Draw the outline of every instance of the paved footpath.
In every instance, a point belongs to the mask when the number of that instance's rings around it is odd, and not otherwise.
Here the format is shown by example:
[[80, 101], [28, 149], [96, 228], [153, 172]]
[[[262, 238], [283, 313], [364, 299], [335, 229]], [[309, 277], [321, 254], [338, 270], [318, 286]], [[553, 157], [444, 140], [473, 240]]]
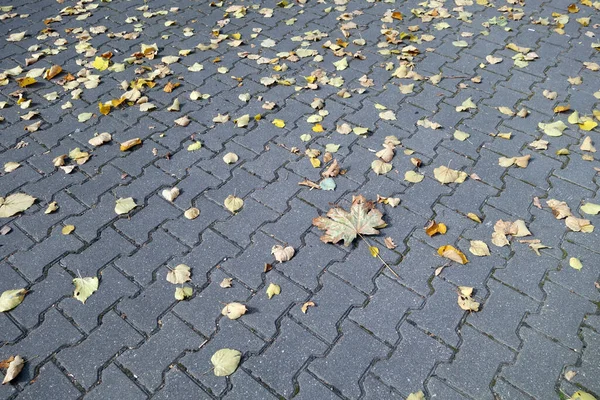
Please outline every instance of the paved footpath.
[[[0, 361], [19, 354], [27, 363], [15, 380], [0, 387], [1, 399], [403, 399], [421, 390], [427, 399], [567, 399], [580, 390], [600, 398], [600, 289], [598, 209], [598, 155], [600, 106], [600, 3], [587, 0], [486, 0], [406, 1], [324, 0], [241, 1], [9, 0], [0, 5], [0, 41], [0, 196], [23, 192], [38, 199], [26, 211], [0, 220], [0, 291], [23, 288], [28, 291], [20, 306], [0, 314]], [[378, 203], [356, 204], [355, 208], [375, 206], [387, 224], [377, 235], [363, 237], [380, 251], [376, 259], [359, 237], [348, 247], [319, 240], [324, 233], [311, 222], [337, 204], [347, 211], [358, 193]], [[214, 376], [210, 357], [222, 347], [242, 352], [240, 367], [228, 377]], [[99, 278], [99, 287], [84, 303], [74, 297], [74, 278]], [[168, 272], [180, 263], [191, 267], [191, 280], [179, 286], [166, 280]], [[220, 313], [229, 302], [243, 303], [249, 311], [233, 321]], [[274, 245], [292, 246], [296, 254], [287, 262], [277, 262], [271, 252]], [[131, 197], [137, 206], [119, 215], [115, 211], [116, 199]], [[430, 237], [424, 228], [433, 221], [445, 224], [448, 232]], [[233, 214], [223, 204], [230, 195], [243, 199], [243, 207]], [[106, 131], [113, 139], [98, 147], [87, 141]], [[120, 144], [137, 137], [142, 143], [121, 152]], [[177, 187], [181, 193], [171, 202], [163, 191]], [[184, 286], [188, 297], [177, 301], [174, 290]], [[184, 214], [193, 206], [201, 212], [194, 220]], [[269, 299], [266, 293], [272, 283], [281, 291]], [[59, 209], [45, 213], [53, 201]], [[230, 277], [231, 288], [220, 287]]]

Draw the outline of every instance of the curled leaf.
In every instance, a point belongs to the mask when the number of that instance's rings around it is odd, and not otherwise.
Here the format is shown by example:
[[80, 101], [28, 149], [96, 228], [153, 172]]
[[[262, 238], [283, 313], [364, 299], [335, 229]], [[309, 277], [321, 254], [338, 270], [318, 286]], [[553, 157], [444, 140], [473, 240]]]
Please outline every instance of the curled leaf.
[[121, 143], [120, 147], [120, 151], [124, 152], [127, 151], [136, 146], [142, 144], [142, 142], [140, 138], [136, 138], [128, 140], [125, 142]]
[[4, 378], [2, 382], [3, 385], [10, 382], [15, 379], [24, 367], [25, 361], [18, 355], [10, 358], [13, 359], [8, 363], [8, 367]]
[[240, 198], [233, 195], [229, 195], [224, 201], [224, 205], [230, 212], [234, 213], [243, 207], [244, 201]]
[[222, 309], [221, 314], [228, 317], [229, 319], [234, 320], [239, 318], [247, 312], [247, 310], [246, 306], [240, 303], [236, 302], [232, 302], [225, 305], [226, 306]]
[[437, 251], [440, 256], [447, 258], [460, 264], [465, 264], [469, 262], [466, 257], [461, 251], [450, 245], [445, 245], [440, 247], [439, 247]]
[[272, 283], [270, 283], [266, 291], [266, 293], [269, 299], [271, 299], [273, 296], [278, 295], [281, 293], [281, 288], [279, 285]]
[[185, 211], [184, 214], [185, 218], [192, 220], [196, 219], [200, 214], [200, 210], [198, 208], [192, 207]]
[[171, 283], [176, 284], [182, 284], [191, 280], [190, 275], [191, 277], [191, 272], [190, 267], [184, 264], [179, 264], [174, 268], [167, 273], [166, 280]]
[[11, 310], [18, 306], [22, 302], [24, 298], [27, 293], [26, 289], [22, 288], [22, 289], [7, 290], [3, 292], [0, 296], [0, 312], [6, 312]]
[[295, 252], [294, 248], [290, 246], [284, 247], [280, 245], [276, 245], [272, 247], [271, 254], [273, 254], [276, 260], [283, 263], [284, 262], [289, 261], [294, 256]]

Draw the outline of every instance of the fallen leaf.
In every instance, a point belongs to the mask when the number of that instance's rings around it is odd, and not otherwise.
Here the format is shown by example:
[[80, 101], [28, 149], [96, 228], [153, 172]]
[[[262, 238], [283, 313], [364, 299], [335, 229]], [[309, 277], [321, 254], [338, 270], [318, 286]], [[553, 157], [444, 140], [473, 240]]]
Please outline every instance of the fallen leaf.
[[24, 298], [27, 293], [26, 289], [22, 288], [22, 289], [7, 290], [3, 292], [0, 296], [0, 312], [6, 312], [11, 310], [21, 304]]
[[97, 56], [92, 64], [92, 66], [96, 69], [100, 71], [102, 71], [106, 70], [109, 66], [110, 60], [102, 57]]
[[396, 117], [393, 111], [389, 110], [386, 110], [386, 111], [379, 113], [379, 117], [384, 120], [396, 120]]
[[44, 212], [45, 214], [49, 214], [55, 212], [59, 207], [57, 202], [56, 201], [52, 201], [54, 202], [49, 203], [45, 211]]
[[441, 166], [434, 169], [434, 176], [437, 180], [443, 184], [452, 183], [462, 183], [466, 179], [468, 175], [464, 172], [451, 169], [445, 166]]
[[567, 217], [572, 215], [570, 208], [565, 201], [559, 201], [555, 199], [550, 199], [545, 202], [551, 209], [556, 219], [563, 219]]
[[181, 301], [192, 296], [193, 292], [193, 288], [188, 286], [184, 286], [186, 287], [176, 287], [174, 296], [176, 300]]
[[473, 240], [471, 241], [470, 242], [470, 246], [469, 251], [473, 254], [477, 256], [489, 256], [490, 254], [489, 248], [485, 242], [478, 240]]
[[72, 233], [75, 229], [75, 226], [73, 225], [65, 225], [62, 229], [61, 231], [63, 235], [68, 235]]
[[224, 205], [230, 212], [234, 213], [243, 207], [244, 201], [240, 198], [233, 195], [229, 195], [224, 201]]
[[4, 166], [4, 171], [7, 173], [9, 173], [15, 170], [21, 166], [21, 164], [17, 162], [6, 162]]
[[129, 198], [120, 198], [116, 200], [115, 212], [119, 215], [126, 214], [137, 206], [137, 205], [132, 197], [127, 197]]
[[123, 152], [127, 151], [138, 145], [142, 144], [142, 140], [139, 138], [135, 138], [128, 140], [120, 144], [120, 151]]
[[596, 152], [596, 148], [593, 146], [592, 141], [590, 136], [586, 136], [581, 145], [580, 148], [582, 151], [595, 152]]
[[565, 220], [565, 224], [571, 231], [579, 232], [579, 231], [588, 233], [593, 232], [594, 228], [591, 224], [589, 220], [577, 218], [572, 216], [568, 216]]
[[0, 218], [5, 218], [10, 217], [20, 212], [27, 210], [35, 202], [36, 198], [26, 194], [22, 193], [16, 193], [5, 197], [7, 198], [0, 197]]
[[596, 398], [590, 394], [581, 390], [578, 391], [577, 390], [569, 400], [596, 400]]
[[178, 188], [174, 187], [169, 189], [164, 189], [161, 194], [167, 201], [172, 202], [179, 196], [180, 192]]
[[222, 288], [228, 288], [232, 287], [232, 278], [224, 278], [219, 285]]
[[600, 211], [600, 204], [591, 203], [587, 203], [583, 205], [582, 205], [580, 209], [586, 214], [593, 215], [597, 215]]
[[404, 180], [405, 180], [412, 183], [418, 183], [422, 181], [424, 179], [424, 175], [416, 172], [414, 171], [408, 171], [405, 173]]
[[421, 391], [420, 391], [409, 394], [406, 400], [426, 400], [424, 393]]
[[556, 121], [552, 123], [538, 123], [538, 126], [546, 135], [554, 137], [562, 136], [563, 131], [567, 128], [567, 125], [563, 123], [565, 122], [560, 121]]
[[191, 272], [190, 267], [184, 264], [179, 264], [174, 268], [167, 273], [166, 280], [173, 284], [182, 284], [191, 280], [190, 275], [191, 277]]
[[446, 245], [439, 247], [437, 251], [440, 256], [444, 257], [463, 265], [469, 262], [466, 257], [462, 252], [451, 245]]
[[457, 112], [461, 112], [466, 111], [470, 109], [477, 109], [477, 107], [476, 105], [472, 100], [470, 96], [469, 98], [462, 102], [461, 106], [457, 106], [456, 109]]
[[369, 250], [372, 257], [376, 258], [379, 254], [379, 248], [375, 246], [369, 246]]
[[232, 302], [225, 305], [221, 312], [222, 315], [226, 316], [231, 320], [235, 320], [239, 318], [247, 312], [247, 310], [246, 306], [240, 303], [236, 302]]
[[279, 128], [281, 128], [285, 127], [285, 121], [281, 119], [274, 119], [272, 122], [272, 124]]
[[112, 136], [108, 133], [104, 132], [97, 135], [96, 135], [88, 141], [89, 144], [95, 147], [101, 146], [102, 145], [112, 140]]
[[355, 197], [350, 208], [350, 213], [339, 207], [335, 207], [329, 210], [326, 217], [321, 216], [313, 219], [312, 224], [321, 230], [325, 230], [325, 234], [319, 239], [326, 243], [337, 243], [343, 239], [345, 246], [349, 246], [358, 235], [374, 235], [379, 233], [378, 228], [384, 228], [387, 224], [382, 220], [383, 214], [377, 210], [372, 202], [367, 202], [365, 198], [359, 195]]
[[502, 247], [509, 244], [509, 242], [506, 236], [522, 237], [531, 235], [531, 232], [527, 228], [523, 220], [517, 220], [514, 222], [498, 220], [494, 227], [494, 231], [492, 234], [492, 243], [498, 247]]
[[331, 178], [324, 178], [319, 184], [319, 186], [322, 190], [329, 191], [335, 190], [336, 186], [336, 185], [335, 181]]
[[191, 121], [187, 116], [183, 116], [175, 120], [174, 121], [175, 124], [182, 127], [185, 127], [189, 125]]
[[478, 223], [480, 223], [482, 222], [480, 218], [476, 214], [472, 213], [468, 213], [467, 216], [470, 219]]
[[215, 376], [228, 376], [232, 374], [237, 368], [240, 362], [242, 353], [239, 350], [223, 348], [215, 352], [211, 358], [211, 362], [214, 367], [213, 372]]
[[583, 266], [581, 262], [578, 258], [572, 257], [569, 260], [569, 264], [573, 269], [580, 270], [584, 267]]
[[250, 118], [249, 114], [246, 114], [233, 121], [236, 123], [237, 127], [242, 128], [247, 126], [249, 122]]
[[273, 296], [278, 295], [281, 293], [281, 288], [279, 285], [272, 283], [270, 283], [266, 291], [266, 293], [269, 299], [271, 299]]
[[98, 288], [99, 282], [97, 277], [86, 277], [82, 278], [76, 278], [72, 280], [75, 286], [74, 293], [74, 298], [80, 301], [85, 304], [85, 302]]
[[15, 379], [24, 367], [25, 361], [18, 355], [10, 358], [13, 358], [9, 363], [5, 376], [2, 382], [3, 385], [10, 382]]
[[489, 56], [486, 56], [486, 60], [488, 63], [493, 65], [502, 62], [503, 58], [501, 57], [495, 57], [491, 55], [487, 55]]
[[189, 151], [191, 152], [200, 150], [202, 148], [202, 144], [201, 142], [196, 140], [187, 147], [187, 151]]
[[[458, 298], [458, 304], [460, 308], [466, 311], [478, 311], [479, 309], [480, 303], [479, 303], [472, 299], [472, 297], [463, 295], [459, 293]], [[458, 287], [461, 288], [463, 287]]]
[[392, 250], [396, 248], [397, 246], [394, 242], [392, 238], [391, 237], [387, 237], [384, 239], [384, 243], [388, 249]]
[[92, 118], [93, 114], [94, 113], [80, 113], [78, 116], [78, 121], [81, 122], [85, 122]]
[[443, 223], [438, 223], [434, 220], [432, 220], [424, 227], [426, 234], [430, 237], [432, 237], [437, 234], [445, 234], [447, 231], [447, 226]]
[[223, 156], [223, 161], [228, 164], [232, 164], [238, 161], [239, 158], [238, 158], [237, 154], [233, 153], [234, 152], [229, 152]]
[[278, 245], [274, 245], [271, 250], [271, 254], [273, 254], [276, 260], [282, 263], [290, 260], [294, 256], [295, 252], [294, 248], [290, 246], [282, 247], [284, 246]]
[[468, 133], [457, 130], [456, 129], [453, 135], [454, 138], [460, 141], [464, 141], [470, 137], [470, 136]]
[[200, 210], [198, 208], [192, 207], [185, 211], [184, 214], [185, 218], [189, 220], [193, 220], [197, 218], [200, 214]]
[[378, 175], [386, 174], [386, 173], [390, 172], [392, 168], [392, 164], [391, 163], [387, 163], [383, 161], [378, 159], [379, 160], [374, 160], [371, 164], [371, 169]]
[[316, 306], [314, 302], [312, 301], [307, 301], [309, 302], [305, 302], [301, 307], [301, 309], [302, 313], [306, 314], [309, 307], [314, 307]]

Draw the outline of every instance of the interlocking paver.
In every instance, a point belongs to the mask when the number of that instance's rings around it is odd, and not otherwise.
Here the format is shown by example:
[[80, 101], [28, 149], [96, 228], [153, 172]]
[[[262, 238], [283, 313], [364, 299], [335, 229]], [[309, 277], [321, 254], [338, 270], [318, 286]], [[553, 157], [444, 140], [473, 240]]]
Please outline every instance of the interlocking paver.
[[[550, 399], [570, 397], [579, 389], [600, 397], [598, 359], [598, 228], [589, 233], [570, 231], [545, 203], [549, 198], [567, 202], [574, 216], [598, 226], [598, 216], [582, 212], [584, 202], [600, 203], [597, 153], [580, 149], [587, 136], [597, 148], [597, 126], [588, 131], [568, 121], [575, 110], [583, 118], [598, 119], [597, 56], [597, 2], [578, 2], [575, 13], [570, 0], [495, 4], [478, 1], [395, 2], [366, 0], [195, 3], [161, 0], [136, 4], [127, 0], [67, 2], [23, 0], [2, 6], [0, 138], [0, 197], [21, 191], [38, 198], [32, 207], [0, 222], [0, 291], [25, 287], [29, 292], [17, 308], [0, 314], [0, 359], [20, 353], [28, 363], [13, 384], [0, 386], [0, 398], [57, 398], [396, 399], [422, 389], [427, 399]], [[322, 242], [312, 220], [338, 205], [347, 210], [356, 194], [400, 198], [399, 206], [377, 203], [386, 224], [378, 235], [364, 238], [380, 252], [375, 259], [361, 237], [347, 247]], [[243, 352], [240, 368], [226, 379], [211, 372], [211, 354], [226, 346]], [[510, 244], [501, 248], [490, 242], [495, 223], [523, 219], [532, 235], [510, 238]], [[182, 263], [191, 267], [191, 297], [179, 302], [174, 296], [177, 286], [165, 280], [168, 269]], [[398, 137], [390, 172], [377, 176], [371, 166], [387, 135]], [[305, 178], [320, 184], [330, 156], [341, 164], [335, 190], [321, 190], [299, 185]], [[78, 147], [92, 157], [66, 174], [52, 160]], [[99, 289], [83, 303], [73, 297], [75, 277], [98, 277]], [[465, 313], [457, 302], [458, 285], [472, 287], [480, 310]], [[465, 182], [440, 184], [433, 172], [442, 165], [468, 173]], [[220, 314], [225, 302], [245, 303], [249, 311], [235, 322]], [[461, 266], [436, 252], [448, 243], [465, 253], [470, 262]], [[292, 245], [296, 254], [288, 262], [276, 262], [270, 250], [275, 245]], [[532, 154], [527, 168], [499, 166], [499, 158]], [[138, 206], [123, 216], [115, 213], [115, 200], [132, 196]], [[537, 124], [558, 121], [568, 125], [561, 136], [549, 136]], [[432, 219], [447, 224], [447, 234], [429, 237], [423, 228]], [[484, 240], [492, 255], [478, 258], [469, 251], [470, 240]], [[222, 204], [230, 194], [244, 199], [244, 207], [232, 214]], [[112, 141], [96, 148], [87, 141], [101, 131], [111, 133]], [[337, 133], [342, 124], [370, 129], [366, 135]], [[181, 194], [171, 203], [163, 198], [161, 190], [176, 186]], [[50, 80], [39, 74], [56, 64], [65, 71]], [[281, 293], [268, 300], [265, 290], [271, 282], [281, 285]], [[314, 168], [305, 151], [318, 149], [321, 166]], [[425, 175], [419, 184], [404, 180], [407, 170]], [[120, 152], [120, 144], [137, 137], [144, 143]], [[538, 257], [527, 241], [538, 240], [546, 246]], [[183, 213], [193, 206], [201, 211], [196, 219], [187, 219]], [[126, 100], [102, 113], [98, 103]], [[157, 43], [157, 54], [141, 53], [142, 46]], [[456, 109], [470, 97], [477, 107], [462, 111]], [[547, 149], [533, 149], [533, 140], [548, 140]], [[109, 59], [109, 69], [96, 68], [95, 59]], [[569, 266], [571, 256], [582, 260], [581, 271]], [[442, 125], [438, 130], [422, 126], [424, 118]], [[222, 158], [231, 151], [240, 158], [229, 165]], [[37, 80], [28, 86], [17, 80], [29, 74]], [[9, 35], [25, 31], [22, 41], [8, 41]], [[52, 200], [60, 206], [53, 214], [44, 212]], [[248, 114], [246, 128], [233, 121]], [[62, 234], [64, 225], [75, 225], [72, 234]], [[232, 288], [219, 286], [225, 278], [232, 278]], [[529, 113], [514, 116], [498, 107]], [[202, 142], [200, 150], [187, 150], [194, 141]], [[316, 304], [303, 313], [301, 306], [309, 300]], [[555, 107], [569, 104], [568, 112], [554, 112]], [[174, 122], [185, 115], [191, 120], [187, 125]], [[8, 162], [21, 164], [12, 173]], [[386, 236], [396, 244], [386, 249]], [[462, 141], [456, 130], [470, 135]], [[156, 107], [144, 112], [144, 102]]]

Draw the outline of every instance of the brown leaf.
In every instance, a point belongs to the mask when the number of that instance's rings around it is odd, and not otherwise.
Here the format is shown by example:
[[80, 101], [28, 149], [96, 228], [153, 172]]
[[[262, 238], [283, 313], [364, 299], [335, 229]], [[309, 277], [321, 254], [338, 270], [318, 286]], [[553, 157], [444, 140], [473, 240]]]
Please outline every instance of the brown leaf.
[[394, 242], [392, 238], [391, 237], [387, 237], [384, 239], [384, 243], [388, 249], [392, 250], [396, 248], [397, 246]]
[[2, 384], [10, 383], [20, 373], [24, 366], [25, 362], [18, 354], [16, 357], [9, 362], [7, 371], [3, 380]]
[[120, 151], [123, 152], [127, 151], [138, 145], [142, 144], [142, 140], [139, 138], [134, 138], [121, 143], [120, 147]]
[[323, 177], [336, 177], [340, 172], [340, 167], [338, 162], [335, 158], [334, 160], [329, 166], [322, 174]]

